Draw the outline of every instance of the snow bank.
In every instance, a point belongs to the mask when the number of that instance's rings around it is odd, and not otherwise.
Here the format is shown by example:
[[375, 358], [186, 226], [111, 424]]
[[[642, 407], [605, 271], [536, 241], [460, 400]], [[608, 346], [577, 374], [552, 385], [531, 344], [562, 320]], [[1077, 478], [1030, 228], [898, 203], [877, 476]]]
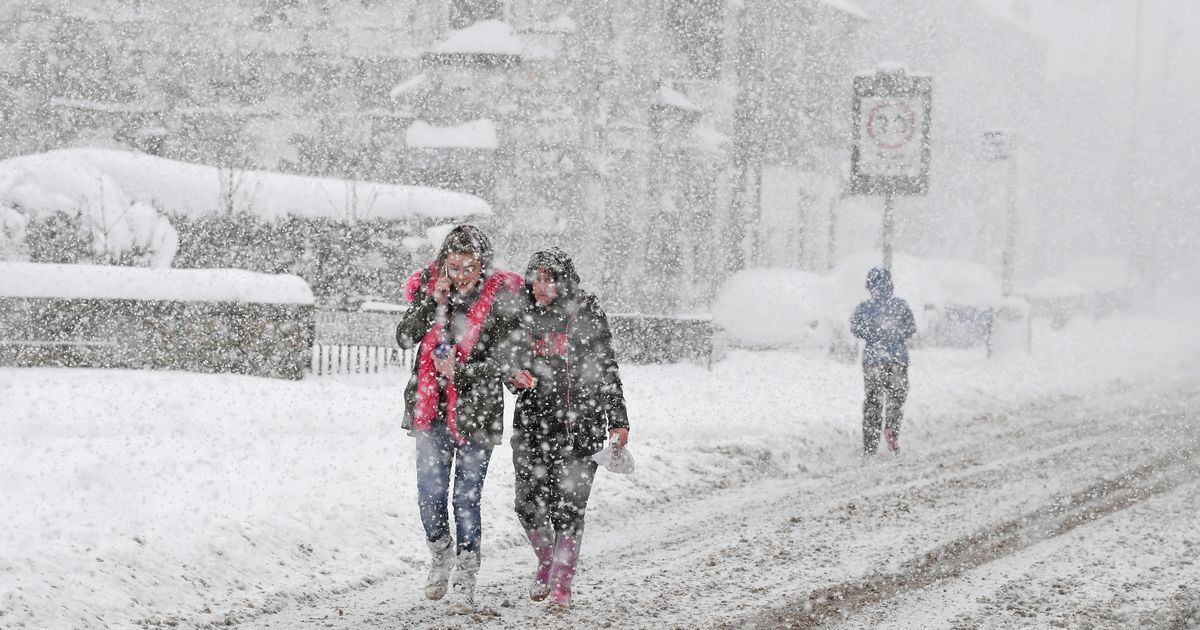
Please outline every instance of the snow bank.
[[[13, 158], [0, 163], [0, 167], [9, 166], [40, 174], [50, 195], [63, 195], [54, 183], [60, 180], [71, 186], [69, 194], [86, 195], [89, 200], [105, 194], [119, 194], [130, 200], [149, 203], [163, 210], [191, 216], [209, 215], [230, 210], [247, 211], [265, 219], [275, 219], [288, 216], [342, 220], [373, 218], [395, 220], [419, 217], [450, 220], [472, 216], [489, 215], [493, 212], [486, 202], [475, 196], [427, 187], [396, 185], [312, 177], [248, 170], [225, 169], [176, 161], [139, 153], [94, 149], [62, 149], [43, 154]], [[96, 172], [103, 174], [117, 192], [102, 192], [95, 182]]]
[[131, 267], [74, 264], [0, 263], [0, 296], [32, 298], [103, 299], [122, 299], [155, 301], [224, 302], [312, 305], [314, 297], [307, 283], [298, 276], [265, 274], [233, 269], [154, 269]]

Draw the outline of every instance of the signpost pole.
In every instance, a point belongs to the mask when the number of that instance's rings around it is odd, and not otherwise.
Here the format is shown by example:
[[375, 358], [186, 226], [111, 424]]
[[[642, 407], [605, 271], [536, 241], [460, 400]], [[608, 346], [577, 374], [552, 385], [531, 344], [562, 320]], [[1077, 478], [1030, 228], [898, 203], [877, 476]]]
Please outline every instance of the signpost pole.
[[885, 192], [884, 199], [885, 203], [884, 208], [882, 231], [882, 255], [884, 268], [890, 272], [892, 268], [892, 247], [894, 228], [894, 194], [890, 189]]
[[1002, 294], [1007, 297], [1012, 295], [1015, 259], [1017, 220], [1017, 161], [1013, 134], [1003, 130], [993, 129], [983, 131], [982, 153], [984, 160], [1005, 161], [1005, 240], [1002, 255], [1001, 279], [1002, 287]]
[[1017, 193], [1017, 166], [1015, 154], [1010, 154], [1007, 160], [1006, 221], [1006, 241], [1003, 255], [1002, 278], [1002, 294], [1007, 297], [1012, 295], [1015, 258], [1017, 211], [1016, 197]]

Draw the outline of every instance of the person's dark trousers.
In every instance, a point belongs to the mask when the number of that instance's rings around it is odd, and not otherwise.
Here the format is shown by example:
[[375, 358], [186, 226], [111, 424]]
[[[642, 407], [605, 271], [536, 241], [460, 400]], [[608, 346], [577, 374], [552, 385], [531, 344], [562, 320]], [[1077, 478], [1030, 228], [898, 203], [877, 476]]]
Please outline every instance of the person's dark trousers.
[[445, 423], [439, 423], [426, 430], [416, 432], [416, 461], [419, 511], [428, 541], [437, 541], [449, 533], [447, 504], [450, 491], [450, 480], [453, 467], [453, 506], [455, 519], [457, 548], [459, 552], [480, 551], [481, 519], [480, 499], [493, 447], [473, 443], [457, 444]]
[[515, 478], [516, 511], [521, 524], [527, 531], [552, 527], [556, 533], [575, 535], [582, 534], [586, 509], [598, 465], [589, 456], [577, 454], [571, 449], [543, 449], [539, 440], [516, 436], [512, 441]]
[[907, 365], [895, 362], [874, 365], [864, 365], [865, 397], [863, 409], [863, 448], [866, 453], [875, 453], [878, 447], [881, 425], [886, 421], [886, 428], [898, 436], [903, 416], [902, 409], [908, 393]]

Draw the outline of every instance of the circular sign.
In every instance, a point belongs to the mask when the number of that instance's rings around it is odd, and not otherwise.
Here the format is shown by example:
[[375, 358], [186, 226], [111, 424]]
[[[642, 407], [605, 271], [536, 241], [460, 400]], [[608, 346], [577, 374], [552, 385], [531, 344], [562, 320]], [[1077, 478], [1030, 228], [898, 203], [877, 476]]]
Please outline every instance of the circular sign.
[[908, 143], [915, 135], [917, 123], [916, 113], [904, 101], [889, 101], [885, 100], [875, 105], [868, 113], [866, 123], [866, 130], [869, 137], [882, 148], [889, 149], [898, 149]]

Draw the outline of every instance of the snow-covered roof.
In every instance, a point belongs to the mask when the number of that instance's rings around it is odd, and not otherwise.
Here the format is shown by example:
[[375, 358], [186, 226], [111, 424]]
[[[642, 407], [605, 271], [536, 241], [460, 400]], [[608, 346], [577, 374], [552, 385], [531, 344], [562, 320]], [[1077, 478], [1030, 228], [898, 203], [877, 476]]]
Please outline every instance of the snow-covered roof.
[[499, 145], [495, 124], [489, 119], [480, 119], [454, 126], [436, 126], [419, 120], [412, 123], [406, 132], [406, 143], [409, 148], [463, 148], [495, 150]]
[[[27, 187], [36, 186], [41, 196], [68, 204], [85, 204], [92, 196], [119, 193], [131, 201], [149, 203], [160, 209], [190, 216], [208, 215], [232, 209], [248, 211], [267, 220], [290, 216], [344, 220], [376, 218], [394, 220], [418, 217], [448, 219], [493, 214], [488, 203], [472, 195], [433, 188], [311, 177], [260, 171], [228, 169], [182, 162], [133, 152], [96, 149], [64, 149], [0, 161], [0, 198], [16, 187], [31, 194]], [[112, 181], [105, 187], [92, 180], [97, 171]]]
[[868, 19], [871, 17], [852, 0], [815, 0], [817, 3], [861, 19]]
[[703, 112], [702, 108], [697, 105], [682, 93], [670, 87], [664, 85], [660, 87], [656, 96], [656, 105], [671, 107], [687, 111], [698, 112]]
[[507, 22], [496, 20], [481, 20], [463, 29], [453, 30], [447, 38], [434, 46], [430, 52], [441, 54], [482, 54], [508, 56], [521, 56], [523, 49], [522, 42]]
[[299, 276], [266, 274], [234, 269], [172, 269], [73, 264], [55, 264], [0, 262], [0, 296], [30, 298], [97, 299], [122, 299], [152, 301], [225, 302], [310, 305], [314, 303], [314, 296], [308, 284]]

